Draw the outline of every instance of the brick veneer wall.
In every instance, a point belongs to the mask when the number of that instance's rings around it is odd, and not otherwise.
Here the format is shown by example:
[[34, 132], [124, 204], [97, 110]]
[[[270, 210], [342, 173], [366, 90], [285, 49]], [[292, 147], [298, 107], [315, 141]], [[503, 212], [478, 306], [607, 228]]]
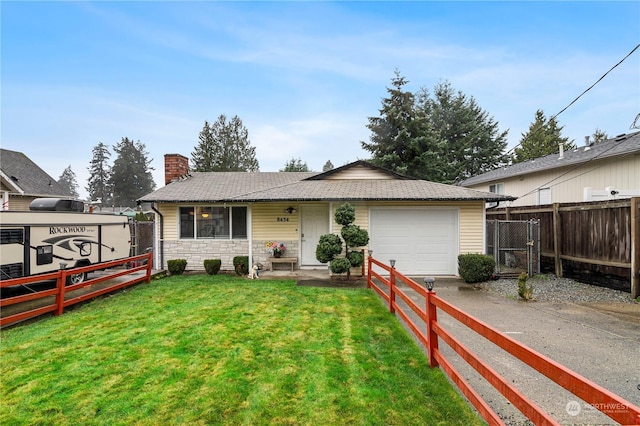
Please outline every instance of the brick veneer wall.
[[[254, 240], [252, 245], [253, 251], [253, 261], [262, 263], [266, 267], [268, 262], [267, 258], [271, 256], [267, 251], [265, 247], [266, 241]], [[278, 242], [284, 243], [287, 248], [286, 252], [283, 255], [283, 257], [297, 257], [299, 262], [300, 262], [298, 246], [298, 241], [288, 240], [278, 240]], [[301, 266], [298, 263], [297, 267]]]
[[164, 241], [165, 257], [166, 260], [175, 259], [186, 259], [187, 263], [186, 270], [197, 271], [204, 271], [204, 259], [221, 259], [221, 269], [227, 271], [233, 271], [233, 257], [247, 255], [249, 251], [249, 244], [247, 240], [180, 240], [176, 241]]

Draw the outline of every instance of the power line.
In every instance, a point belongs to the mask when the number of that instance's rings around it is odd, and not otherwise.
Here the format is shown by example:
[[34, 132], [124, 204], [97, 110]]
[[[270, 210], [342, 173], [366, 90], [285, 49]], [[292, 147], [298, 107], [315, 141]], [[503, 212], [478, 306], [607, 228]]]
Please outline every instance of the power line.
[[[585, 90], [559, 112], [549, 118], [548, 122], [554, 119], [569, 108], [571, 106], [585, 94], [598, 84], [602, 80], [612, 71], [626, 60], [630, 56], [637, 50], [640, 48], [640, 44], [638, 44], [622, 59], [605, 73], [595, 82]], [[529, 138], [539, 131], [544, 127], [544, 124], [528, 134], [527, 138]], [[521, 145], [523, 141], [521, 141], [517, 144], [506, 153], [507, 155]]]

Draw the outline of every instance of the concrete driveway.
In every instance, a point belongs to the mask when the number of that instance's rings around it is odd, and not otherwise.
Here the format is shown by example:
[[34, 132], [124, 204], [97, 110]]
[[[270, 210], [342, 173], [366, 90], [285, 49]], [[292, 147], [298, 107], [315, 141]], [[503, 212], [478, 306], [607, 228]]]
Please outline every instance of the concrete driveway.
[[[527, 302], [511, 299], [465, 283], [458, 279], [439, 279], [434, 290], [440, 297], [491, 326], [554, 360], [636, 405], [640, 405], [640, 304], [584, 304]], [[520, 390], [563, 424], [617, 424], [525, 364], [507, 354], [503, 350], [481, 338], [439, 310], [437, 319], [470, 349], [479, 355]], [[525, 417], [441, 341], [440, 348], [467, 380], [508, 424], [528, 424]], [[422, 304], [423, 298], [414, 293], [415, 300]], [[414, 317], [417, 324], [421, 324], [418, 319]]]

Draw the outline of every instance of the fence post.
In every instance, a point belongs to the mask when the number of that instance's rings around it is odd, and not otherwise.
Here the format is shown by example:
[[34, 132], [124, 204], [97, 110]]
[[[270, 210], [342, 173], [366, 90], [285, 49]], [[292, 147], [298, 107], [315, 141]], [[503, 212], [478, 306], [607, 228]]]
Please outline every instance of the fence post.
[[553, 225], [554, 251], [555, 269], [555, 273], [558, 278], [563, 277], [562, 260], [560, 257], [561, 253], [561, 235], [562, 229], [560, 221], [559, 207], [559, 203], [553, 203]]
[[630, 283], [631, 297], [634, 298], [640, 297], [640, 197], [633, 197], [630, 201], [631, 242], [631, 281]]
[[426, 298], [425, 296], [427, 320], [426, 319], [428, 350], [429, 364], [431, 368], [437, 367], [439, 364], [435, 359], [434, 354], [438, 349], [438, 337], [434, 330], [433, 326], [437, 321], [437, 309], [431, 298], [436, 297], [436, 293], [432, 291], [435, 283], [435, 278], [431, 277], [425, 277], [424, 281], [427, 287]]
[[372, 264], [371, 262], [373, 250], [369, 249], [368, 248], [367, 268], [367, 289], [371, 289], [371, 280]]
[[153, 264], [153, 251], [149, 251], [147, 254], [147, 260], [146, 279], [146, 283], [150, 283], [151, 279], [151, 275]]
[[389, 260], [391, 266], [390, 273], [390, 287], [389, 285], [390, 290], [389, 299], [389, 310], [391, 313], [395, 313], [395, 307], [394, 309], [395, 301], [395, 266], [396, 260], [394, 259]]
[[67, 275], [66, 271], [67, 263], [61, 261], [60, 268], [56, 283], [57, 292], [56, 299], [56, 308], [55, 315], [61, 315], [64, 309], [65, 289], [66, 279], [67, 281]]

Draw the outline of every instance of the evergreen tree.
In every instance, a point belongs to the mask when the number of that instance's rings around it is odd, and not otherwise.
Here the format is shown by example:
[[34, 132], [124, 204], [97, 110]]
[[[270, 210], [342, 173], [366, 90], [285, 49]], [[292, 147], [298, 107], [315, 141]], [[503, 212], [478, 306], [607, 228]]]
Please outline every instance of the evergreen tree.
[[[440, 157], [446, 161], [437, 165], [443, 172], [437, 181], [447, 183], [454, 183], [494, 169], [507, 162], [507, 157], [503, 154], [507, 144], [507, 131], [500, 132], [498, 125], [488, 113], [480, 108], [474, 98], [466, 95], [460, 91], [455, 92], [448, 81], [435, 86], [433, 97], [423, 96], [424, 102], [422, 106], [434, 132], [436, 140], [444, 142], [438, 149], [445, 148]], [[430, 176], [434, 175], [433, 171]]]
[[330, 160], [327, 160], [327, 161], [324, 165], [322, 169], [323, 172], [325, 172], [333, 169], [334, 167], [334, 166]]
[[598, 128], [596, 128], [592, 136], [591, 137], [592, 141], [596, 144], [610, 139], [610, 137], [606, 132], [601, 130]]
[[221, 114], [215, 123], [211, 125], [206, 121], [202, 130], [199, 135], [199, 141], [191, 155], [191, 161], [194, 166], [194, 171], [200, 172], [219, 171], [259, 171], [259, 163], [255, 156], [255, 147], [251, 146], [248, 136], [248, 132], [239, 117], [235, 115], [228, 123], [225, 115]]
[[563, 144], [565, 150], [575, 149], [575, 144], [566, 137], [562, 137], [561, 132], [564, 126], [559, 126], [554, 117], [547, 120], [542, 110], [537, 110], [535, 116], [535, 120], [530, 126], [528, 132], [523, 134], [519, 146], [514, 149], [512, 160], [514, 164], [528, 160], [538, 158], [559, 152], [559, 145]]
[[395, 70], [395, 76], [392, 80], [392, 87], [387, 88], [388, 98], [383, 99], [379, 117], [369, 117], [367, 128], [372, 132], [369, 143], [361, 141], [362, 148], [372, 153], [372, 163], [393, 171], [414, 176], [419, 176], [424, 165], [425, 135], [428, 131], [425, 127], [425, 121], [417, 115], [415, 105], [415, 96], [402, 88], [409, 82]]
[[279, 170], [282, 172], [308, 172], [310, 171], [306, 162], [303, 163], [300, 158], [297, 159], [293, 158], [292, 159], [286, 162], [284, 168]]
[[64, 189], [67, 194], [75, 198], [79, 198], [78, 187], [75, 173], [71, 170], [71, 165], [64, 169], [58, 180], [58, 182]]
[[392, 81], [392, 87], [387, 89], [390, 97], [383, 99], [379, 117], [370, 117], [367, 127], [371, 130], [370, 143], [361, 142], [363, 149], [372, 152], [372, 163], [397, 172], [422, 179], [438, 182], [451, 183], [492, 169], [506, 161], [503, 151], [506, 147], [506, 132], [500, 132], [497, 123], [477, 105], [476, 101], [460, 92], [455, 93], [449, 83], [441, 83], [435, 87], [433, 97], [424, 87], [415, 95], [404, 90], [407, 80], [397, 72]]
[[105, 205], [111, 205], [112, 201], [111, 196], [112, 190], [110, 186], [111, 169], [109, 162], [111, 154], [107, 145], [100, 142], [92, 149], [92, 158], [90, 165], [87, 169], [90, 175], [86, 189], [89, 195], [89, 200], [94, 201], [100, 200]]
[[113, 198], [112, 205], [117, 206], [122, 206], [135, 207], [137, 199], [151, 192], [155, 189], [155, 183], [151, 171], [154, 169], [150, 167], [151, 160], [149, 160], [145, 145], [138, 141], [135, 143], [127, 138], [123, 138], [113, 149], [117, 156], [113, 164], [110, 182], [110, 185], [113, 190]]

